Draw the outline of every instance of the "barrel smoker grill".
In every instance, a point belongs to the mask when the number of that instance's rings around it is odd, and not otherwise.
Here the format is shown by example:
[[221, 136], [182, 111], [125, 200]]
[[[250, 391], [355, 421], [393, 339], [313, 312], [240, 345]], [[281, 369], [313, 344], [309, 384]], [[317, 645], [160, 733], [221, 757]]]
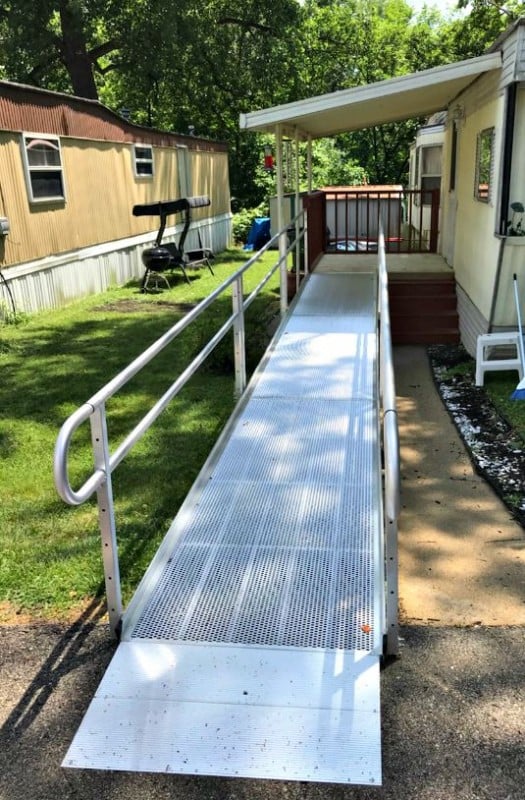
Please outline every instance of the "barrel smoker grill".
[[[155, 276], [157, 283], [159, 278], [170, 288], [168, 280], [163, 273], [168, 270], [180, 268], [186, 281], [190, 283], [187, 273], [187, 268], [207, 267], [213, 276], [213, 270], [211, 265], [214, 255], [211, 249], [203, 247], [199, 234], [199, 249], [185, 251], [184, 247], [191, 223], [191, 211], [195, 208], [209, 206], [211, 201], [208, 196], [197, 196], [134, 206], [132, 212], [134, 216], [160, 216], [160, 225], [154, 246], [143, 251], [142, 260], [146, 269], [141, 284], [141, 291], [145, 292], [151, 277]], [[185, 213], [184, 226], [178, 244], [174, 242], [162, 243], [167, 217], [179, 213]]]

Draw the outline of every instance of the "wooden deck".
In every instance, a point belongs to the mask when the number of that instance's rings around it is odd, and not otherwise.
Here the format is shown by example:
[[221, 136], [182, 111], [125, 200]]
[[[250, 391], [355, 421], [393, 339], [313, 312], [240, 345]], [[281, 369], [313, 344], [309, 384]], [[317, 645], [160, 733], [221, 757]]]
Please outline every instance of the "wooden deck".
[[[405, 254], [387, 253], [386, 258], [388, 273], [430, 273], [443, 272], [453, 275], [453, 268], [449, 266], [441, 255], [432, 253]], [[374, 271], [377, 261], [377, 253], [350, 254], [340, 253], [325, 253], [315, 268], [315, 273], [336, 272], [365, 272]]]

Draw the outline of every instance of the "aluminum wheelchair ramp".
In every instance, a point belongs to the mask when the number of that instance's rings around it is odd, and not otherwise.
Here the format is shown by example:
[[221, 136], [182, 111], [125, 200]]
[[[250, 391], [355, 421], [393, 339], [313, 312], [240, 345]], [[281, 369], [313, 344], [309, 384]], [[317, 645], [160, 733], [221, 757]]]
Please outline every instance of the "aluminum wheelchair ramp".
[[67, 767], [248, 777], [381, 785], [379, 662], [384, 630], [384, 565], [377, 392], [376, 275], [312, 275], [234, 417], [172, 525], [125, 615], [121, 642], [63, 763]]

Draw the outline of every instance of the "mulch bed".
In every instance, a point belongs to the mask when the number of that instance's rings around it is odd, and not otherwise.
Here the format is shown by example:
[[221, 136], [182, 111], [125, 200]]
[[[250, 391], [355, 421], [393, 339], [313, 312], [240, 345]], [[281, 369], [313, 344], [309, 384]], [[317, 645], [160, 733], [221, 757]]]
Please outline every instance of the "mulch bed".
[[[507, 506], [516, 520], [525, 528], [525, 444], [507, 420], [497, 412], [484, 389], [475, 385], [475, 363], [462, 346], [435, 345], [427, 348], [436, 387], [467, 448], [476, 471], [486, 479]], [[462, 374], [451, 373], [452, 367], [472, 361], [472, 369]]]

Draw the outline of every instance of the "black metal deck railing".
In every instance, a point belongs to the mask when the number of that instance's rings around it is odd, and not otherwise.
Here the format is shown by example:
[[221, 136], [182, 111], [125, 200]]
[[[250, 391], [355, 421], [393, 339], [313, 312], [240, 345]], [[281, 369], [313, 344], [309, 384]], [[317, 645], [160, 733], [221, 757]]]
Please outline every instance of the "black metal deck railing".
[[407, 253], [437, 252], [439, 228], [440, 190], [417, 190], [400, 188], [380, 187], [370, 189], [360, 187], [355, 189], [331, 189], [326, 192], [325, 207], [326, 237], [325, 252], [350, 253], [377, 252], [380, 222], [384, 229], [386, 252]]

